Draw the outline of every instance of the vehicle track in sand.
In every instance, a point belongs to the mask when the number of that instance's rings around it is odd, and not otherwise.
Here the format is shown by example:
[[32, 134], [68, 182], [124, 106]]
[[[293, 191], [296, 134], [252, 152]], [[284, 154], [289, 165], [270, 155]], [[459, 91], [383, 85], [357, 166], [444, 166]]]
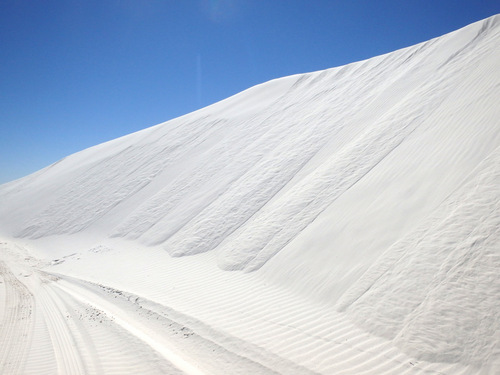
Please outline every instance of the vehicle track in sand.
[[77, 342], [77, 337], [79, 330], [74, 327], [70, 327], [68, 318], [70, 317], [68, 310], [61, 300], [50, 287], [41, 287], [37, 293], [37, 302], [39, 302], [49, 333], [51, 342], [56, 359], [58, 373], [63, 374], [73, 374], [78, 375], [87, 373], [85, 363], [80, 349]]
[[[76, 374], [100, 373], [100, 367], [96, 360], [97, 356], [92, 354], [93, 344], [83, 326], [77, 324], [76, 311], [69, 307], [64, 297], [59, 296], [52, 285], [57, 279], [38, 270], [39, 262], [27, 254], [25, 249], [17, 245], [1, 242], [0, 277], [2, 288], [0, 298], [4, 298], [0, 319], [0, 374], [16, 374], [41, 373]], [[84, 359], [83, 354], [87, 354]]]
[[10, 269], [5, 262], [0, 260], [0, 275], [4, 282], [5, 294], [5, 299], [4, 316], [0, 328], [0, 341], [2, 344], [0, 347], [0, 373], [13, 375], [23, 373], [24, 364], [31, 344], [34, 323], [33, 312], [35, 305], [34, 297], [27, 287], [20, 281]]

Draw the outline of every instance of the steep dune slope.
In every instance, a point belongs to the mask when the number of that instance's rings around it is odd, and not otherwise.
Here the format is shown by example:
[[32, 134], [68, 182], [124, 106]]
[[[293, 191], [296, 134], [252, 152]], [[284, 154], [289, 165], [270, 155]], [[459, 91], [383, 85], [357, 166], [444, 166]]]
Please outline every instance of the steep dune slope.
[[[439, 38], [375, 58], [332, 69], [282, 78], [254, 87], [214, 105], [148, 129], [84, 150], [25, 178], [0, 186], [0, 232], [33, 245], [42, 244], [46, 257], [74, 254], [77, 241], [97, 244], [108, 241], [130, 242], [137, 252], [163, 251], [178, 259], [181, 266], [203, 260], [209, 268], [245, 272], [260, 280], [350, 319], [363, 330], [393, 344], [408, 355], [430, 362], [456, 363], [493, 372], [500, 369], [500, 77], [500, 16], [495, 16]], [[324, 365], [313, 366], [291, 348], [283, 350], [251, 330], [239, 329], [223, 314], [217, 316], [178, 302], [188, 313], [210, 320], [212, 324], [315, 371], [324, 372], [340, 368], [324, 354]], [[75, 264], [64, 272], [96, 280], [101, 276]], [[134, 285], [116, 275], [116, 283], [134, 289]], [[329, 322], [324, 316], [314, 322]], [[332, 353], [326, 343], [324, 353]]]

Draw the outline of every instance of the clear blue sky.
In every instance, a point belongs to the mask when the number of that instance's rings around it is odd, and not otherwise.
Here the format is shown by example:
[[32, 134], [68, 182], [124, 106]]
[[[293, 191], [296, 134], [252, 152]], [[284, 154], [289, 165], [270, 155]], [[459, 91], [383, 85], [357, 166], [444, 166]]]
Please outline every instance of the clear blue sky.
[[0, 0], [0, 184], [24, 176], [82, 149], [165, 121], [218, 101], [254, 85], [277, 77], [329, 68], [368, 58], [427, 40], [500, 12], [500, 1], [478, 0], [365, 0], [322, 1], [318, 0], [44, 0]]

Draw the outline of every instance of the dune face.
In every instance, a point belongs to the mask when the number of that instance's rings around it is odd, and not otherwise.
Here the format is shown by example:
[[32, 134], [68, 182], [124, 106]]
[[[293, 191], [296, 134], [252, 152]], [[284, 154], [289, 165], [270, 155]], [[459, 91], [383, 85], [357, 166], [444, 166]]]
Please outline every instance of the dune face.
[[254, 87], [211, 106], [145, 130], [84, 150], [25, 178], [0, 186], [0, 227], [3, 237], [0, 254], [0, 297], [6, 302], [0, 310], [0, 373], [166, 373], [409, 374], [418, 373], [500, 373], [500, 16], [494, 16], [433, 40], [364, 61], [323, 71], [281, 78]]

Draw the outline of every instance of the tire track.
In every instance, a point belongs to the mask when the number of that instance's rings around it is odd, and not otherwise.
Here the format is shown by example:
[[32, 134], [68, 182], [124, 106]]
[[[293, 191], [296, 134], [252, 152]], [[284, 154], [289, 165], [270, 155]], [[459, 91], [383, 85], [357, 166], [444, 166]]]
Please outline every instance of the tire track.
[[57, 285], [60, 290], [69, 295], [76, 300], [92, 306], [103, 312], [114, 320], [114, 322], [131, 334], [149, 346], [168, 361], [168, 362], [181, 371], [190, 375], [204, 375], [205, 373], [195, 364], [188, 361], [182, 357], [175, 351], [168, 347], [157, 333], [153, 331], [145, 325], [132, 319], [117, 306], [89, 291], [67, 282], [62, 285], [60, 281]]
[[[65, 293], [61, 294], [59, 289], [54, 287], [54, 284], [48, 284], [48, 290], [53, 300], [57, 301], [58, 305], [65, 310], [60, 310], [63, 316], [64, 322], [70, 331], [75, 342], [79, 350], [78, 354], [84, 367], [85, 373], [92, 374], [100, 374], [105, 373], [96, 346], [95, 338], [88, 332], [88, 327], [84, 326], [80, 320], [85, 306]], [[49, 280], [54, 281], [53, 277], [43, 272], [39, 271], [42, 277], [49, 277]]]
[[51, 341], [57, 364], [58, 373], [63, 374], [71, 374], [78, 375], [87, 373], [86, 369], [85, 362], [79, 349], [76, 337], [77, 332], [70, 327], [66, 318], [65, 314], [68, 310], [66, 308], [57, 296], [55, 296], [51, 288], [43, 287], [37, 292], [37, 296], [50, 336]]
[[0, 330], [0, 341], [2, 344], [0, 347], [0, 373], [13, 375], [22, 373], [31, 344], [34, 323], [33, 314], [35, 306], [35, 301], [32, 294], [24, 284], [14, 275], [5, 262], [0, 261], [0, 272], [5, 284], [5, 307], [4, 316]]

